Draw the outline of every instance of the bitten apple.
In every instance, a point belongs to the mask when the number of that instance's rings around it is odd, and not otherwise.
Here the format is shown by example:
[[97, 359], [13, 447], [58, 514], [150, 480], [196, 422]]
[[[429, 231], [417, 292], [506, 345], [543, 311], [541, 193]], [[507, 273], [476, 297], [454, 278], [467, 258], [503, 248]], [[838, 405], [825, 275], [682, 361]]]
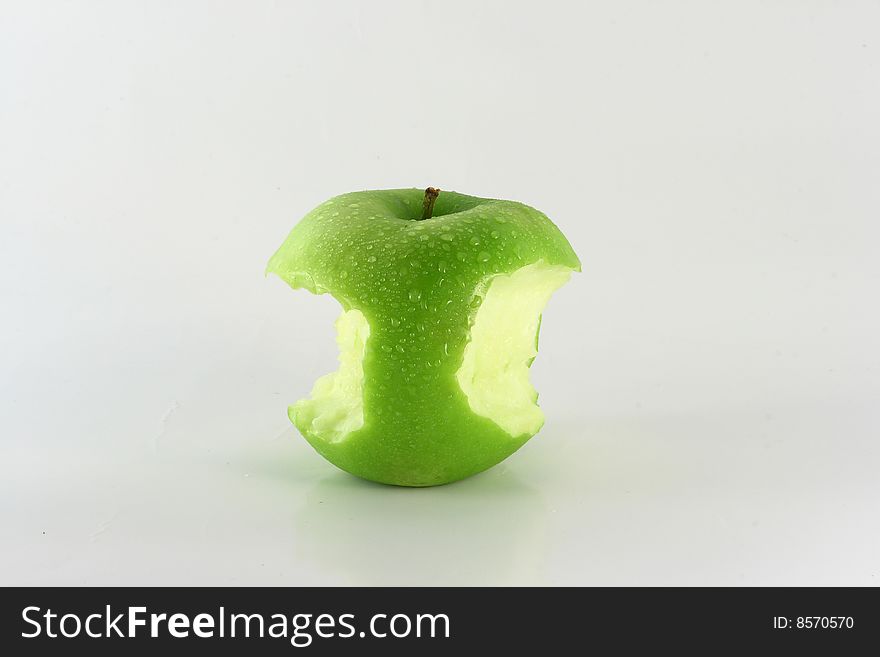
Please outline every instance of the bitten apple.
[[317, 380], [309, 398], [291, 405], [288, 415], [310, 444], [331, 463], [353, 474], [373, 481], [406, 486], [431, 486], [455, 481], [489, 468], [513, 453], [542, 427], [544, 419], [528, 374], [536, 353], [541, 314], [551, 295], [581, 266], [577, 256], [559, 229], [543, 213], [517, 202], [481, 198], [429, 188], [354, 192], [336, 197], [318, 206], [297, 224], [266, 267], [290, 285], [317, 294], [330, 293], [344, 308], [336, 323], [340, 369]]

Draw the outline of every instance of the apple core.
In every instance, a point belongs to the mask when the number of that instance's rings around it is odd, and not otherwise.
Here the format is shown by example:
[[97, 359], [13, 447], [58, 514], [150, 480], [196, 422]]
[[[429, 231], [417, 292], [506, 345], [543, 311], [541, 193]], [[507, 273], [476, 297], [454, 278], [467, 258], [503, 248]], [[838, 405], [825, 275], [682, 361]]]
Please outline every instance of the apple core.
[[299, 221], [266, 267], [293, 288], [333, 296], [344, 309], [336, 323], [339, 369], [315, 381], [309, 398], [296, 402], [287, 410], [291, 420], [314, 449], [337, 467], [368, 480], [403, 486], [432, 486], [456, 481], [492, 467], [512, 454], [542, 427], [544, 421], [528, 371], [537, 351], [537, 337], [543, 311], [552, 294], [580, 269], [580, 261], [561, 231], [541, 212], [517, 202], [483, 198], [430, 188], [367, 191], [344, 194], [319, 205]]

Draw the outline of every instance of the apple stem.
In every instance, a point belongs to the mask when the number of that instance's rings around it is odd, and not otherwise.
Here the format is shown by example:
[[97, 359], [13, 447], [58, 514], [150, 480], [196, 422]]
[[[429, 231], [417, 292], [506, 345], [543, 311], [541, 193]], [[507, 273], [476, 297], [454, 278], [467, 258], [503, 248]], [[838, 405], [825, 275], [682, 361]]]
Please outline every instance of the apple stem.
[[433, 210], [435, 202], [440, 192], [439, 188], [428, 187], [425, 192], [422, 215], [420, 220], [430, 219], [433, 214]]

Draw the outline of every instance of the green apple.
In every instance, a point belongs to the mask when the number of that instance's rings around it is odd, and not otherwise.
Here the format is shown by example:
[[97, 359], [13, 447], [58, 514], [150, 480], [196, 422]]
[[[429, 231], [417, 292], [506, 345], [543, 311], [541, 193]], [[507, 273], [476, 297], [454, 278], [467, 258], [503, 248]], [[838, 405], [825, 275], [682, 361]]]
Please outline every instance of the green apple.
[[334, 296], [344, 309], [336, 324], [340, 354], [338, 371], [318, 379], [309, 397], [289, 407], [289, 417], [311, 445], [330, 462], [350, 473], [373, 481], [406, 486], [431, 486], [459, 480], [498, 464], [538, 432], [545, 421], [528, 375], [536, 352], [541, 313], [552, 294], [580, 269], [580, 261], [559, 229], [543, 213], [517, 202], [481, 198], [429, 188], [354, 192], [335, 197], [315, 208], [295, 226], [269, 263], [266, 271], [277, 275], [292, 287]]

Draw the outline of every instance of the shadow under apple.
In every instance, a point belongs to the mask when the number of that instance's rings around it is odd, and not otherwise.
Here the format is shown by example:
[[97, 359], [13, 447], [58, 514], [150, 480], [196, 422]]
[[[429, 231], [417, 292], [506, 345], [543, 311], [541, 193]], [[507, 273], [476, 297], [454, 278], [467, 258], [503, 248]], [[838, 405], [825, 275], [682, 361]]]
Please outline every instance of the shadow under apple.
[[485, 473], [457, 483], [433, 488], [401, 488], [372, 483], [338, 472], [321, 480], [307, 493], [304, 504], [295, 514], [296, 558], [313, 563], [322, 570], [341, 578], [341, 583], [357, 585], [468, 585], [540, 584], [544, 581], [546, 505], [539, 493], [516, 478], [504, 464]]

